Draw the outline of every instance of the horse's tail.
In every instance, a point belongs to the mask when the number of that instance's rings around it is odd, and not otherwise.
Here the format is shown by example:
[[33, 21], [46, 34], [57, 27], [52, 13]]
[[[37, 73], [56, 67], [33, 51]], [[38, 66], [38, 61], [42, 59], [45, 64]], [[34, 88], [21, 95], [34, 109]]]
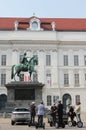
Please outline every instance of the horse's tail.
[[11, 79], [13, 79], [14, 75], [14, 69], [15, 65], [13, 65], [11, 71]]

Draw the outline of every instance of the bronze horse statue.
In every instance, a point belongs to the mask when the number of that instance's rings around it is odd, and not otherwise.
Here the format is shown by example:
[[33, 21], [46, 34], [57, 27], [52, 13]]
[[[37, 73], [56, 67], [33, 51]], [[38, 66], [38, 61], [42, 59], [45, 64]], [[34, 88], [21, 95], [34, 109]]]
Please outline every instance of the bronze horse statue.
[[15, 74], [16, 75], [19, 77], [21, 77], [20, 73], [21, 71], [24, 72], [29, 72], [30, 76], [30, 80], [31, 78], [31, 76], [33, 72], [36, 72], [35, 68], [34, 70], [35, 65], [38, 65], [38, 57], [36, 55], [34, 56], [28, 61], [27, 60], [27, 64], [23, 64], [21, 63], [17, 65], [13, 65], [12, 67], [11, 74], [11, 79], [13, 79], [13, 77], [15, 81]]

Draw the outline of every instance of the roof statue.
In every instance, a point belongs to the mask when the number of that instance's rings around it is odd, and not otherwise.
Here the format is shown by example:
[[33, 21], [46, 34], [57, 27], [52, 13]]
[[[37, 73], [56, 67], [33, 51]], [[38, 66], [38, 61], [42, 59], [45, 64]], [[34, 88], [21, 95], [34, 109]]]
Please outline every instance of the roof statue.
[[[15, 77], [17, 75], [19, 77], [21, 77], [20, 73], [21, 71], [24, 72], [28, 72], [30, 74], [30, 78], [31, 80], [31, 76], [33, 72], [36, 72], [35, 68], [34, 70], [35, 65], [38, 65], [38, 58], [35, 54], [32, 58], [31, 57], [29, 61], [28, 58], [30, 57], [27, 57], [27, 53], [24, 53], [21, 63], [17, 65], [13, 65], [11, 71], [11, 79], [13, 79], [13, 77], [16, 82]], [[15, 72], [14, 70], [15, 68]]]

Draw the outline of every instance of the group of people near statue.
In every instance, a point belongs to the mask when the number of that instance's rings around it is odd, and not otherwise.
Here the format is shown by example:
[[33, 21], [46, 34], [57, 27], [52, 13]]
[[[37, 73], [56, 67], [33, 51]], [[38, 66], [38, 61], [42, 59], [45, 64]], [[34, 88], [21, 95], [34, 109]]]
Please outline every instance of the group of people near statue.
[[35, 117], [37, 114], [38, 118], [38, 122], [39, 126], [42, 126], [43, 122], [43, 117], [45, 113], [45, 106], [42, 100], [37, 106], [36, 108], [35, 102], [32, 102], [30, 106], [31, 118], [31, 123], [33, 123], [34, 125], [35, 121]]
[[70, 116], [71, 121], [75, 120], [74, 119], [75, 116], [77, 119], [77, 121], [81, 121], [81, 103], [79, 102], [78, 101], [75, 107], [74, 107], [69, 104], [68, 104], [67, 108], [68, 107], [67, 111], [69, 118]]
[[58, 122], [59, 126], [62, 126], [63, 122], [63, 103], [62, 105], [61, 100], [57, 101], [59, 102], [53, 104], [51, 107], [51, 115], [53, 119], [53, 123], [57, 122], [56, 121], [56, 116], [58, 116]]
[[[38, 124], [40, 124], [40, 126], [41, 126], [43, 122], [43, 118], [45, 113], [45, 106], [42, 100], [39, 105], [38, 103], [38, 105], [36, 108], [35, 103], [36, 102], [32, 102], [30, 106], [31, 116], [31, 123], [34, 123], [35, 121], [35, 117], [37, 114], [38, 118]], [[56, 121], [56, 115], [58, 115], [58, 122], [59, 126], [62, 126], [63, 122], [63, 108], [64, 110], [63, 105], [61, 102], [61, 100], [57, 101], [59, 102], [53, 104], [50, 109], [51, 109], [51, 115], [53, 119], [54, 124]], [[77, 117], [77, 121], [81, 121], [81, 117], [80, 116], [81, 112], [81, 108], [80, 104], [82, 103], [78, 102], [74, 110], [74, 106], [73, 108], [70, 104], [68, 104], [67, 109], [68, 118], [69, 116], [72, 122], [75, 116]]]
[[[53, 117], [53, 121], [55, 124], [56, 120], [56, 114], [58, 117], [58, 122], [59, 126], [62, 126], [63, 122], [63, 108], [64, 110], [63, 105], [60, 100], [59, 102], [58, 100], [58, 102], [53, 104], [53, 106], [51, 106], [51, 116]], [[81, 105], [80, 107], [81, 103], [79, 102], [77, 103], [75, 109], [72, 105], [71, 107], [71, 104], [68, 104], [67, 107], [67, 111], [66, 112], [68, 116], [71, 120], [72, 121], [73, 121], [75, 116], [77, 119], [77, 121], [81, 121], [81, 115], [80, 117], [81, 111]]]

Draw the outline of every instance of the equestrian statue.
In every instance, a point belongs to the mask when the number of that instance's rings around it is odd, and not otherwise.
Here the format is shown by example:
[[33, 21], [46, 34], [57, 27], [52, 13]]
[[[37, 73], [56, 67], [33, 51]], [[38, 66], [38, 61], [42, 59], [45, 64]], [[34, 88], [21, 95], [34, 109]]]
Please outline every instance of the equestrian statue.
[[30, 76], [30, 80], [31, 78], [31, 76], [33, 72], [36, 72], [35, 68], [34, 70], [35, 65], [38, 65], [38, 58], [35, 54], [32, 58], [31, 57], [29, 61], [27, 58], [30, 58], [25, 56], [28, 54], [24, 53], [22, 60], [20, 63], [21, 64], [15, 65], [12, 66], [11, 75], [11, 79], [13, 79], [13, 77], [15, 81], [15, 74], [16, 75], [19, 77], [21, 77], [20, 72], [29, 72]]

